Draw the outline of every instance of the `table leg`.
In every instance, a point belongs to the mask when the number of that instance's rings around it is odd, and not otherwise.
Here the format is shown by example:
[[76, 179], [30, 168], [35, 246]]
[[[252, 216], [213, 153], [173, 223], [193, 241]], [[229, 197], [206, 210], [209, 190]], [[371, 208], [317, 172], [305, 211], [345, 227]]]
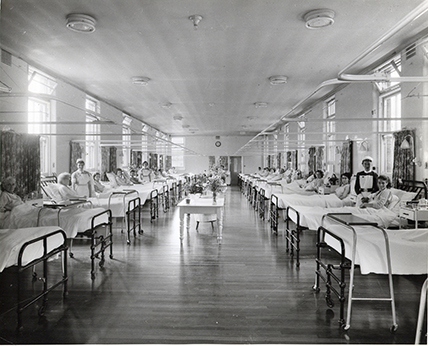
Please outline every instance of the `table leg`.
[[184, 237], [183, 238], [184, 224], [184, 214], [180, 214], [180, 239], [181, 241]]
[[186, 214], [186, 226], [187, 234], [189, 234], [190, 224], [190, 214]]
[[217, 239], [221, 242], [222, 238], [223, 224], [223, 208], [220, 208], [219, 211], [219, 213], [217, 213], [218, 229]]

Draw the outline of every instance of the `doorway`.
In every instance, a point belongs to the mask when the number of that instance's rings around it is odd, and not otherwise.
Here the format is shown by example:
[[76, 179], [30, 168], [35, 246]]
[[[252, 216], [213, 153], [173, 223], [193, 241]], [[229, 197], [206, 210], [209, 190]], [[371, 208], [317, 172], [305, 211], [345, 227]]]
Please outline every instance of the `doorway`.
[[230, 185], [233, 186], [237, 186], [239, 181], [238, 176], [242, 171], [242, 157], [240, 156], [231, 156], [230, 159], [230, 172], [231, 176]]

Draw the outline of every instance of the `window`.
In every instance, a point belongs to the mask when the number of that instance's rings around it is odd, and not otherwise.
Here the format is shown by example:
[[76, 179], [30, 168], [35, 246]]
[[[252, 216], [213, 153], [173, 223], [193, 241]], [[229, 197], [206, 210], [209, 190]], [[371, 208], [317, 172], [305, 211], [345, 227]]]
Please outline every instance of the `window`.
[[130, 166], [131, 144], [131, 125], [132, 119], [129, 115], [123, 114], [122, 131], [122, 143], [123, 147], [122, 151], [123, 155], [122, 160], [122, 167], [128, 167]]
[[[54, 141], [49, 134], [55, 131], [55, 126], [48, 123], [53, 121], [53, 117], [51, 112], [52, 108], [51, 102], [37, 97], [28, 97], [28, 133], [40, 135], [40, 166], [42, 174], [47, 175], [51, 175], [55, 166], [54, 160], [55, 154], [53, 150], [51, 150], [54, 146]], [[53, 78], [32, 67], [29, 67], [28, 74], [28, 91], [39, 94], [54, 95], [57, 83]]]
[[[305, 147], [306, 133], [305, 135], [306, 129], [306, 122], [304, 121], [299, 121], [297, 122], [298, 126], [298, 149], [300, 160], [298, 160], [298, 168], [299, 168], [301, 172], [305, 172], [307, 164], [306, 163]], [[305, 115], [303, 115], [299, 118], [303, 119]]]
[[331, 173], [335, 173], [336, 148], [336, 142], [335, 144], [336, 134], [335, 136], [336, 128], [335, 115], [336, 109], [335, 108], [336, 101], [335, 96], [326, 101], [325, 106], [324, 118], [328, 120], [324, 124], [324, 137], [326, 144], [326, 165], [327, 171]]
[[184, 137], [174, 137], [170, 140], [176, 145], [172, 146], [171, 150], [172, 158], [172, 166], [178, 169], [183, 169], [185, 168], [184, 163], [184, 149], [185, 141]]
[[[401, 118], [401, 89], [399, 83], [395, 82], [380, 82], [375, 84], [377, 87], [379, 94], [379, 118]], [[379, 137], [380, 142], [379, 144], [380, 152], [380, 166], [378, 170], [379, 173], [392, 174], [393, 166], [393, 150], [394, 142], [392, 132], [399, 131], [401, 128], [401, 120], [391, 120], [389, 121], [379, 121], [378, 126], [379, 132], [386, 132]], [[378, 68], [376, 72], [381, 73], [388, 76], [395, 77], [399, 76], [401, 71], [401, 60], [400, 56], [397, 56], [392, 59]]]
[[86, 145], [85, 144], [86, 153], [85, 164], [88, 169], [93, 170], [101, 170], [101, 160], [100, 137], [99, 138], [100, 131], [100, 124], [95, 123], [100, 120], [99, 116], [100, 110], [100, 102], [88, 96], [86, 98], [86, 135], [85, 139]]

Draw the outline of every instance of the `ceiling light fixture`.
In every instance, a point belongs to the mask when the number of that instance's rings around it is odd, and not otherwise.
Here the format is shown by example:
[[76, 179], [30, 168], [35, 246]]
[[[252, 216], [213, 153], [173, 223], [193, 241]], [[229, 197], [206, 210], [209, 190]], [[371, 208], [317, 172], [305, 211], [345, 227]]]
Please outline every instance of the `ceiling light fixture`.
[[66, 18], [66, 27], [71, 30], [76, 32], [83, 33], [93, 33], [95, 30], [96, 20], [92, 17], [88, 15], [84, 14], [69, 14]]
[[280, 75], [277, 75], [269, 77], [269, 81], [271, 85], [282, 85], [287, 83], [287, 79], [289, 79], [285, 76]]
[[203, 18], [201, 15], [192, 15], [187, 18], [191, 21], [192, 21], [195, 31], [196, 30], [198, 29], [198, 26], [200, 22]]
[[172, 118], [176, 121], [180, 121], [184, 118], [180, 115], [176, 115]]
[[136, 85], [141, 85], [146, 86], [151, 79], [147, 77], [133, 77], [132, 79], [132, 83]]
[[173, 103], [167, 102], [162, 104], [161, 103], [161, 107], [167, 109], [171, 108], [172, 104]]
[[333, 10], [327, 9], [317, 9], [307, 12], [303, 17], [303, 18], [306, 24], [306, 28], [311, 29], [318, 29], [330, 26], [334, 23], [334, 19], [335, 13]]

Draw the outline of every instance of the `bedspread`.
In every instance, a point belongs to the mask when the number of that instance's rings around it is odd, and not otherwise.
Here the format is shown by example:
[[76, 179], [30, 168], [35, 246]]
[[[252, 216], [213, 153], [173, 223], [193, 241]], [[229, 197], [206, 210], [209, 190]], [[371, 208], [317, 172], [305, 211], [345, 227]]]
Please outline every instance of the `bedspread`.
[[[0, 229], [0, 272], [6, 268], [12, 266], [17, 265], [19, 252], [23, 244], [28, 241], [53, 232], [59, 229], [58, 227], [35, 227], [31, 228], [9, 229]], [[23, 255], [23, 260], [22, 264], [25, 264], [43, 255], [43, 246], [42, 242], [37, 242], [28, 246]], [[64, 240], [61, 234], [57, 234], [48, 238], [48, 252], [62, 245]]]
[[[92, 217], [104, 211], [104, 208], [79, 208], [77, 207], [61, 210], [60, 214], [59, 225], [58, 224], [58, 210], [56, 209], [44, 208], [40, 211], [40, 208], [27, 204], [23, 204], [16, 207], [11, 211], [8, 219], [8, 223], [3, 225], [3, 228], [9, 228], [13, 229], [34, 227], [39, 226], [59, 226], [64, 230], [68, 238], [74, 238], [78, 232], [82, 232], [91, 228], [91, 223]], [[98, 223], [104, 222], [108, 222], [106, 215], [98, 220]], [[39, 224], [37, 226], [37, 221], [40, 212]]]
[[[300, 206], [290, 205], [299, 212], [300, 220], [300, 225], [316, 231], [321, 224], [323, 215], [330, 213], [350, 213], [360, 217], [370, 222], [376, 222], [379, 227], [387, 228], [393, 225], [395, 226], [399, 226], [399, 218], [397, 214], [386, 208], [379, 209], [367, 208], [363, 209], [356, 207], [347, 206], [338, 208], [326, 208], [310, 206]], [[293, 221], [295, 221], [292, 214]]]
[[282, 209], [286, 209], [289, 205], [296, 206], [314, 206], [326, 208], [333, 208], [338, 207], [351, 206], [355, 204], [348, 198], [341, 200], [334, 194], [326, 195], [319, 195], [315, 194], [310, 196], [297, 194], [282, 194], [274, 193], [278, 198], [278, 207]]
[[[428, 273], [428, 229], [416, 229], [410, 230], [386, 230], [389, 239], [391, 259], [392, 274], [403, 275], [416, 275]], [[355, 256], [355, 261], [360, 267], [361, 274], [377, 273], [378, 274], [388, 274], [387, 261], [384, 238], [381, 231], [369, 226], [355, 226], [357, 237], [357, 244]], [[329, 223], [326, 228], [343, 239], [345, 244], [345, 253], [347, 258], [351, 258], [352, 252], [352, 231], [341, 225]], [[327, 233], [325, 239], [328, 245], [339, 251], [339, 243]]]

